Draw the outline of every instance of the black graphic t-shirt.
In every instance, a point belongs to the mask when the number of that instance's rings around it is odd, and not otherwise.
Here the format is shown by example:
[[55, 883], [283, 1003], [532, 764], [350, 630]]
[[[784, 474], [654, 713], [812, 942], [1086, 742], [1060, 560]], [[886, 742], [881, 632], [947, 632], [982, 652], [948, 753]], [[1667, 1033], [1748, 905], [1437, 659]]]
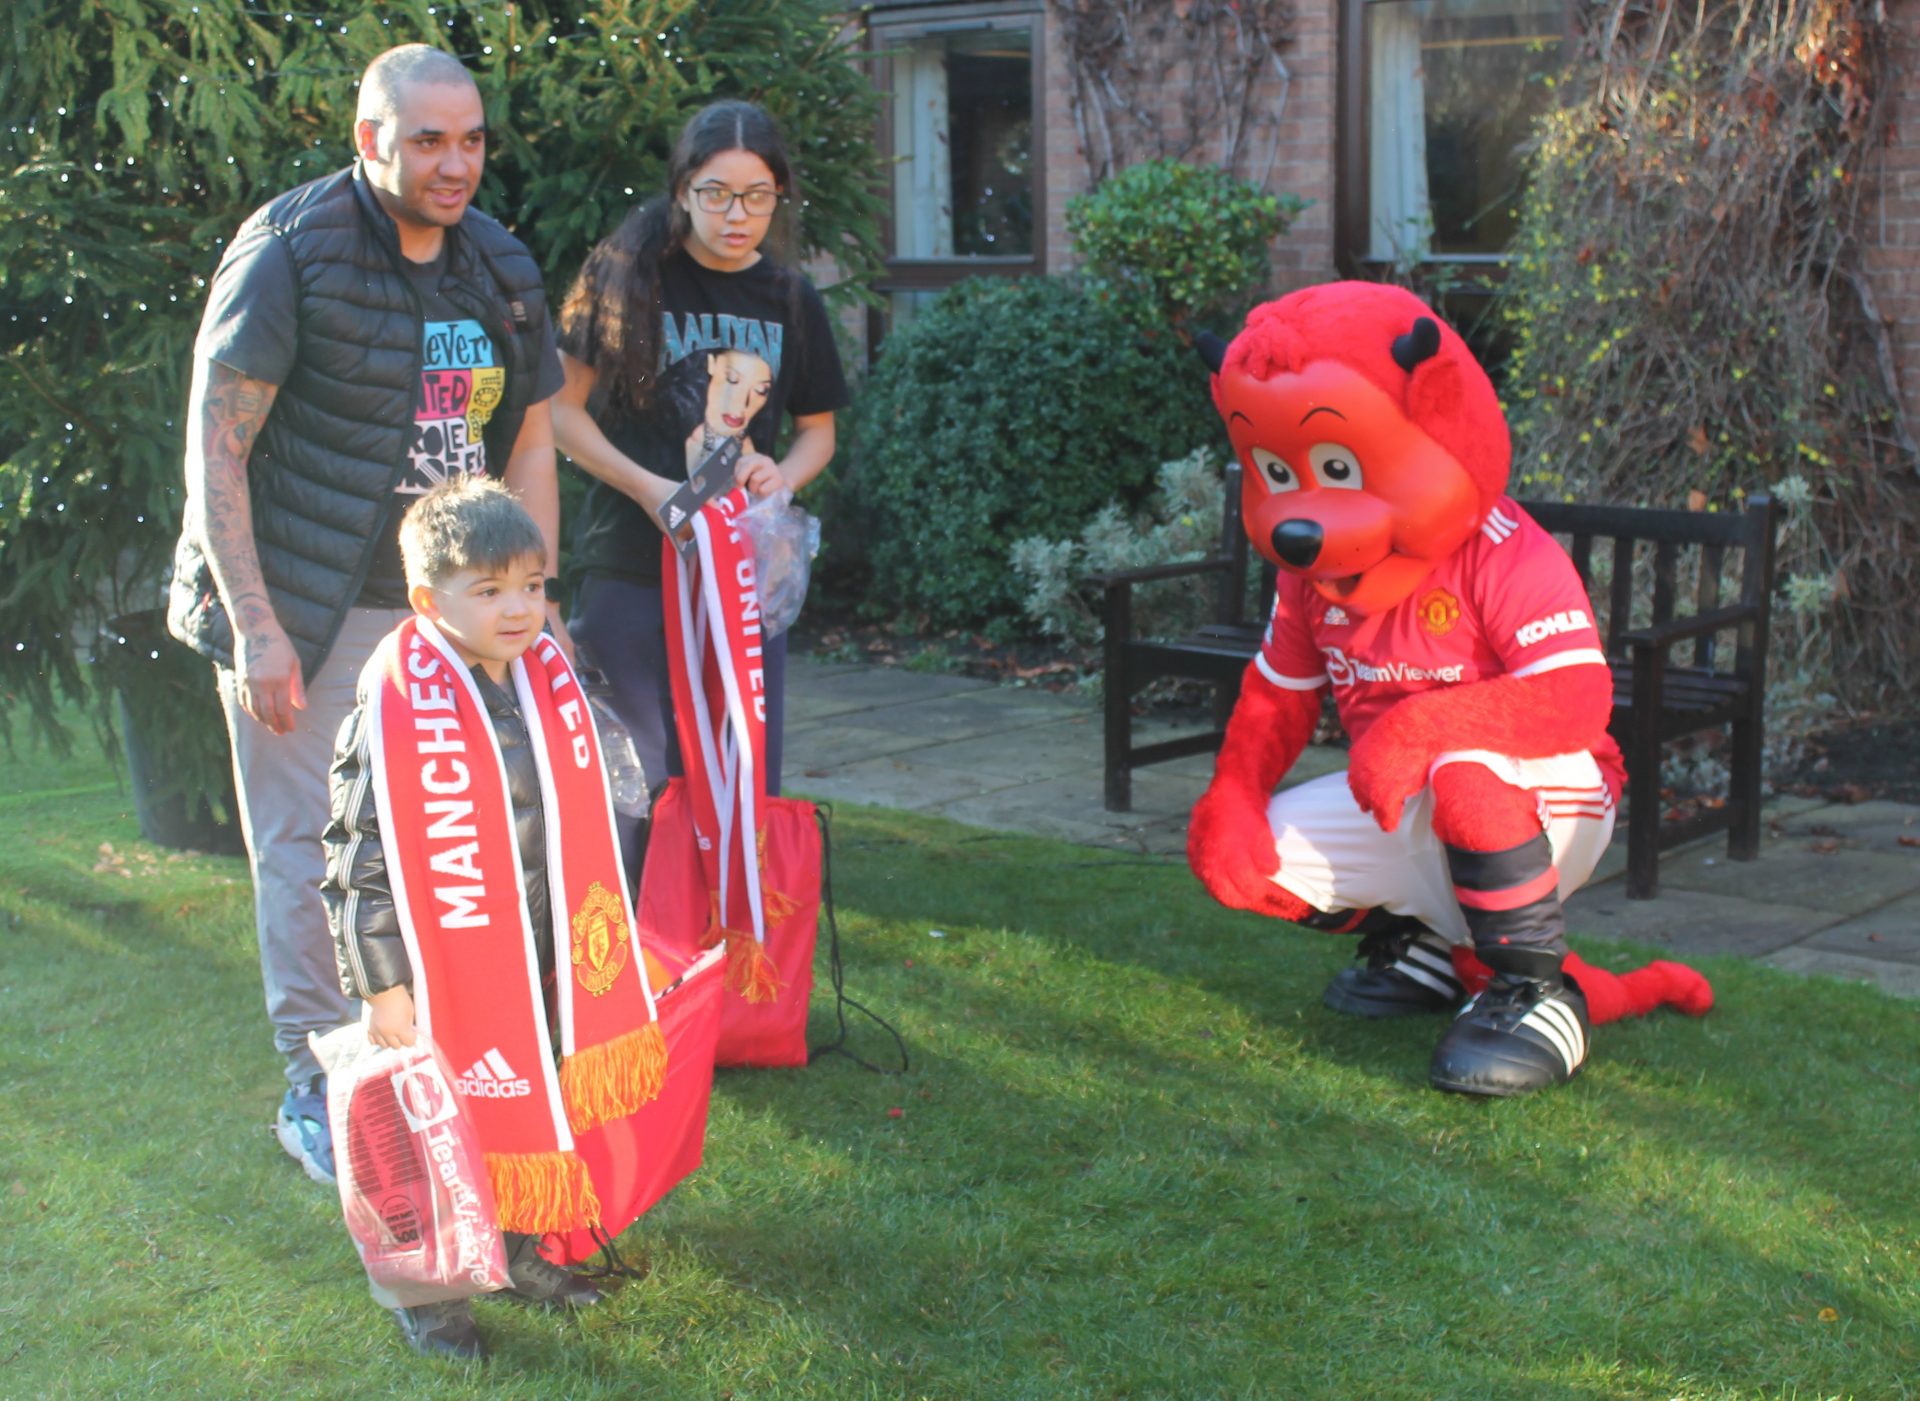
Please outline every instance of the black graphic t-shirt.
[[[661, 273], [662, 321], [660, 378], [646, 415], [601, 410], [595, 419], [614, 447], [657, 475], [679, 481], [727, 437], [744, 438], [743, 447], [772, 456], [783, 415], [805, 416], [844, 409], [849, 396], [827, 314], [819, 294], [803, 276], [765, 259], [737, 273], [704, 268], [682, 250], [668, 256]], [[573, 559], [584, 569], [649, 584], [660, 582], [660, 533], [641, 507], [626, 495], [596, 480], [589, 488], [574, 539]], [[592, 316], [562, 330], [558, 345], [576, 358], [591, 364]]]
[[[483, 432], [504, 396], [507, 372], [498, 346], [478, 322], [447, 298], [442, 290], [447, 255], [444, 246], [438, 259], [430, 263], [408, 265], [407, 272], [421, 298], [423, 312], [421, 373], [408, 459], [395, 488], [371, 566], [358, 600], [362, 606], [406, 607], [406, 584], [398, 537], [400, 519], [414, 500], [442, 482], [464, 475], [484, 475], [488, 470]], [[557, 391], [560, 382], [542, 364], [535, 400]]]

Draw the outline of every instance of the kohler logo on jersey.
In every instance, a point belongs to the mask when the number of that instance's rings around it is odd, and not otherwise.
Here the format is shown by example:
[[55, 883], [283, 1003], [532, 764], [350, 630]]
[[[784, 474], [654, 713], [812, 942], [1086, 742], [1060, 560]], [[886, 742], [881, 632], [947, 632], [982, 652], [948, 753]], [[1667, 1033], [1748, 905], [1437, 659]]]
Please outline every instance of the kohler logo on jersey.
[[1558, 612], [1548, 617], [1536, 620], [1518, 629], [1515, 635], [1517, 643], [1522, 646], [1529, 646], [1555, 635], [1589, 628], [1593, 625], [1584, 610], [1574, 609]]

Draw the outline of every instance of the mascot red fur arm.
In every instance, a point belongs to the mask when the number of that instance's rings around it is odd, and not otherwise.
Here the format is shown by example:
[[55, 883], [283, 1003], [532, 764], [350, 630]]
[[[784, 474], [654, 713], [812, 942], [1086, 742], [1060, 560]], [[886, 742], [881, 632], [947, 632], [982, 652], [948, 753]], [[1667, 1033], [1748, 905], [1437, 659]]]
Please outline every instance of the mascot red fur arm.
[[[1564, 552], [1506, 495], [1511, 445], [1493, 389], [1462, 341], [1409, 292], [1376, 284], [1345, 283], [1307, 289], [1255, 310], [1230, 347], [1212, 341], [1213, 394], [1243, 467], [1243, 520], [1255, 548], [1281, 568], [1268, 635], [1246, 675], [1210, 787], [1193, 811], [1189, 863], [1210, 893], [1227, 905], [1361, 937], [1368, 967], [1345, 970], [1326, 991], [1329, 1006], [1369, 1017], [1443, 1010], [1472, 995], [1435, 1050], [1430, 1079], [1440, 1089], [1495, 1096], [1525, 1093], [1570, 1078], [1584, 1062], [1590, 1025], [1670, 1005], [1698, 1014], [1711, 1005], [1711, 990], [1695, 970], [1664, 961], [1621, 977], [1590, 967], [1566, 950], [1560, 898], [1587, 880], [1610, 835], [1624, 771], [1607, 729], [1613, 687], [1587, 598]], [[1352, 743], [1349, 771], [1275, 792], [1310, 740], [1328, 685]]]

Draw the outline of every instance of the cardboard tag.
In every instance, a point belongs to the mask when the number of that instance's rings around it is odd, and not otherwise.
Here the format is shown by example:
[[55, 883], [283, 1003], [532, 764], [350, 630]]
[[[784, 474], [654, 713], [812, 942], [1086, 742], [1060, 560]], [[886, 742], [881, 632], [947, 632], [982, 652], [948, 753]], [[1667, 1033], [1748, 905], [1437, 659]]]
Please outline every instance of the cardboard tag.
[[692, 532], [682, 530], [702, 506], [733, 486], [735, 467], [742, 451], [741, 440], [730, 437], [725, 439], [694, 468], [685, 484], [675, 491], [661, 509], [661, 519], [676, 547], [684, 556], [695, 547]]

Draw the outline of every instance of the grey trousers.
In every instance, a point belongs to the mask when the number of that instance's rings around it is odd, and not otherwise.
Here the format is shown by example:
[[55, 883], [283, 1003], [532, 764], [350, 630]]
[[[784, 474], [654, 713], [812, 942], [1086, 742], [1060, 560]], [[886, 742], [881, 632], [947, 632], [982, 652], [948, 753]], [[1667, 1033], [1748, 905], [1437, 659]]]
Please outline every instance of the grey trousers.
[[291, 734], [277, 736], [245, 712], [239, 700], [234, 671], [215, 668], [232, 746], [239, 814], [247, 845], [255, 894], [256, 924], [267, 1012], [289, 1082], [301, 1088], [322, 1072], [307, 1043], [308, 1032], [324, 1032], [359, 1018], [359, 1006], [340, 989], [330, 933], [319, 889], [324, 872], [322, 834], [330, 818], [328, 779], [337, 732], [354, 707], [358, 674], [380, 640], [409, 614], [404, 610], [352, 608], [318, 675], [304, 677], [307, 705]]

